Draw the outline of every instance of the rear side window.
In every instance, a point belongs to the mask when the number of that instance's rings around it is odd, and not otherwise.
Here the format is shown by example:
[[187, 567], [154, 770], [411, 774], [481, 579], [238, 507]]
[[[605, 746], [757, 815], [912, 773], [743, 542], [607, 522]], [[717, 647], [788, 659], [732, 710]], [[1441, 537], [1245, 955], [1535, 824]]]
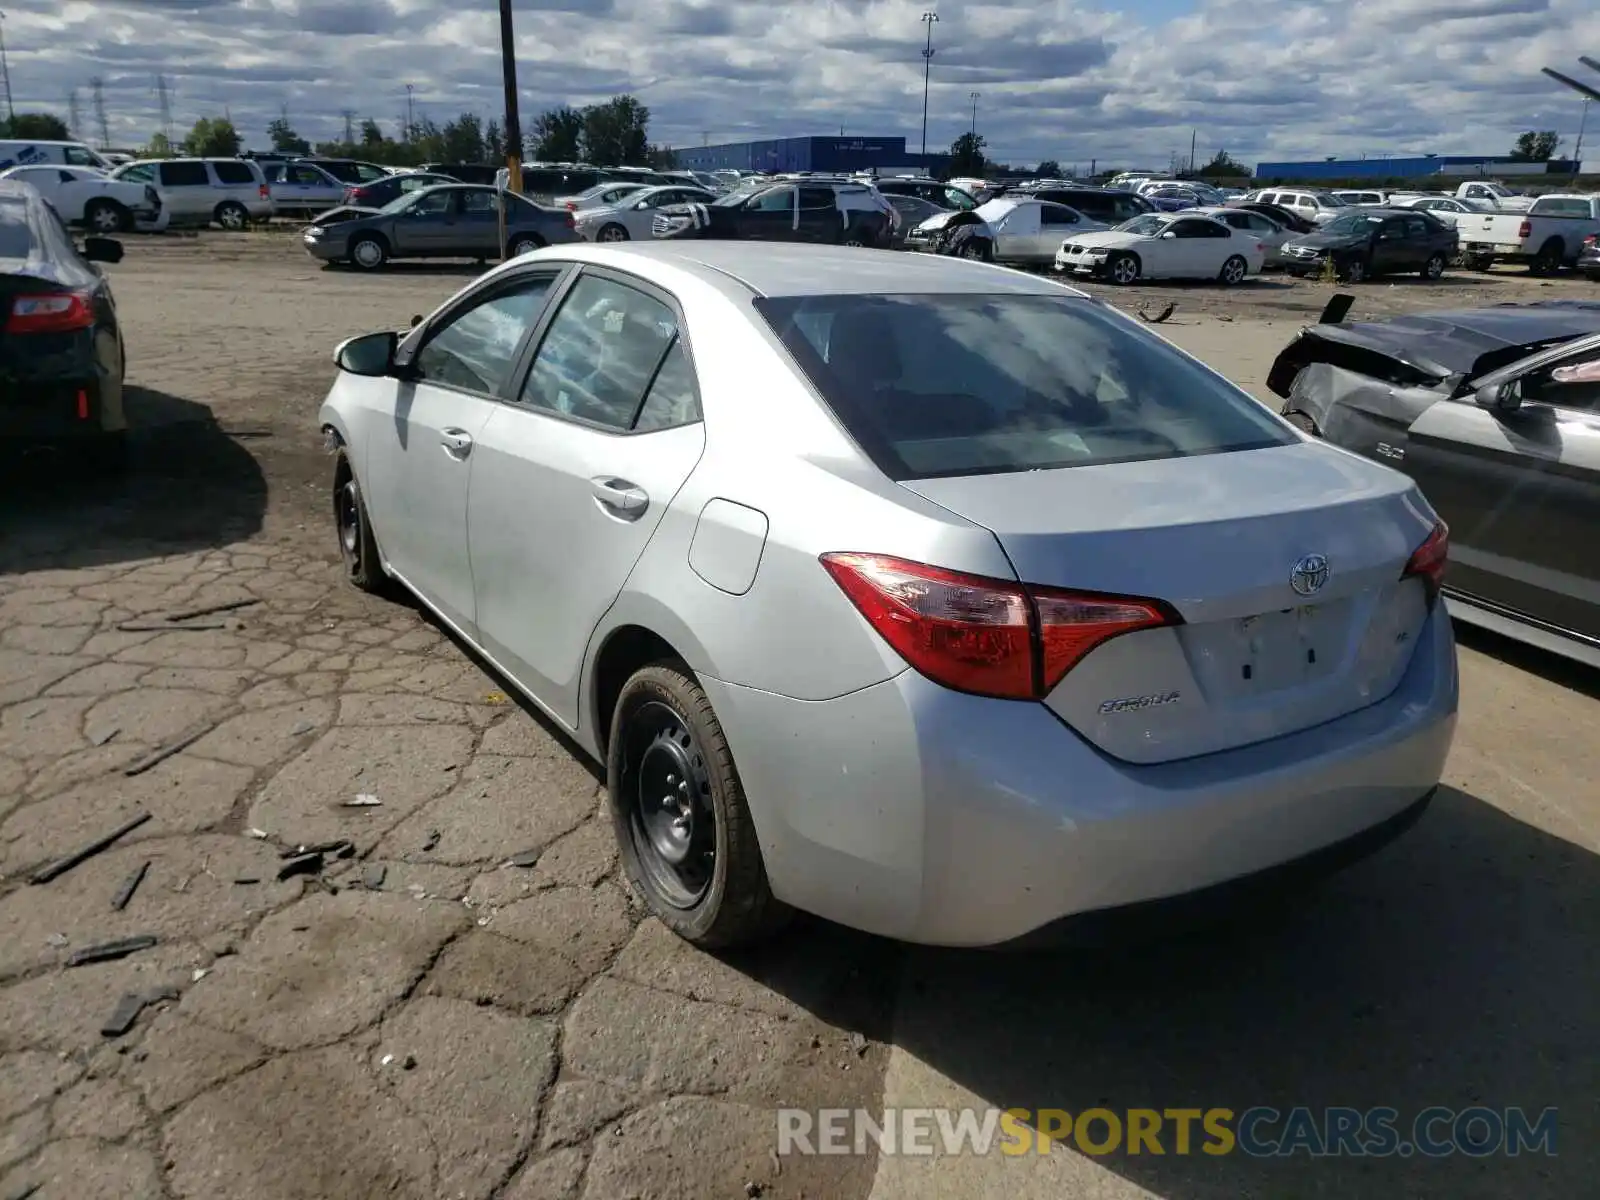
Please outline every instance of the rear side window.
[[159, 167], [160, 184], [165, 187], [206, 187], [210, 185], [210, 178], [202, 161], [176, 161], [160, 163]]
[[98, 167], [102, 165], [101, 160], [93, 153], [86, 148], [81, 146], [70, 145], [64, 148], [64, 160], [69, 165]]
[[253, 184], [257, 182], [256, 177], [249, 164], [244, 162], [217, 161], [212, 163], [212, 167], [221, 183], [232, 186]]
[[33, 254], [34, 242], [28, 218], [27, 206], [24, 201], [8, 198], [0, 201], [0, 259], [26, 260]]
[[879, 468], [894, 479], [1011, 472], [1207, 454], [1290, 444], [1294, 439], [1259, 403], [1107, 307], [1076, 297], [996, 295], [855, 295], [763, 298], [753, 302], [825, 402]]

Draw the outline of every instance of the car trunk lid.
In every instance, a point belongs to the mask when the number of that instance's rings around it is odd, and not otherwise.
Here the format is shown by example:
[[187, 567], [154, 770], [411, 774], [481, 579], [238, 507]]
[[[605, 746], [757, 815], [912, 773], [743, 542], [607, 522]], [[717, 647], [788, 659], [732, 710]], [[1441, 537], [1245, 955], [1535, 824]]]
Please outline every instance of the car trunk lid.
[[1181, 624], [1129, 633], [1101, 644], [1065, 675], [1044, 702], [1080, 734], [1107, 753], [1133, 763], [1156, 763], [1225, 750], [1310, 728], [1384, 699], [1399, 684], [1428, 613], [1428, 597], [1421, 580], [1401, 578], [1408, 559], [1427, 536], [1435, 519], [1405, 477], [1363, 460], [1308, 443], [1232, 453], [1007, 474], [912, 480], [902, 486], [993, 531], [1026, 584], [1163, 600], [1184, 618]]

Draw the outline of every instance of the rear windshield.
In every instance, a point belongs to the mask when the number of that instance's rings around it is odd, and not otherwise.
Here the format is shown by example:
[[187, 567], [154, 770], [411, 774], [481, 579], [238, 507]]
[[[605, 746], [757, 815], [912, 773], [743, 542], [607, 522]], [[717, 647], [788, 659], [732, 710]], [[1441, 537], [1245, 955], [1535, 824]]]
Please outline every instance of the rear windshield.
[[245, 185], [255, 183], [256, 177], [249, 164], [243, 162], [217, 161], [212, 164], [220, 183], [231, 185]]
[[0, 200], [0, 259], [15, 260], [25, 260], [31, 257], [34, 249], [33, 238], [25, 201], [8, 199]]
[[753, 303], [848, 432], [885, 473], [896, 480], [1045, 469], [1227, 452], [1290, 444], [1294, 436], [1248, 396], [1110, 308], [1073, 296], [922, 294], [760, 298]]

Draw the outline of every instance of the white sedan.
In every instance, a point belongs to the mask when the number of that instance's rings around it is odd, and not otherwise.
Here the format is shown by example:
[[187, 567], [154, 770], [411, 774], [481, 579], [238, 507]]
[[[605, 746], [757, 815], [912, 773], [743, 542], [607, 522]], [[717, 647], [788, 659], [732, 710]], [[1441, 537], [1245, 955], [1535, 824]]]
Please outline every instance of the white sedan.
[[158, 230], [165, 228], [168, 217], [160, 194], [154, 186], [137, 182], [114, 179], [93, 168], [52, 164], [19, 166], [0, 171], [0, 177], [30, 184], [49, 202], [64, 222], [83, 225], [98, 234], [126, 232], [133, 229]]
[[[992, 246], [992, 257], [997, 262], [1044, 266], [1052, 262], [1064, 240], [1077, 234], [1107, 230], [1105, 223], [1092, 220], [1067, 205], [1020, 196], [1002, 196], [981, 205], [971, 212], [982, 221]], [[926, 245], [958, 212], [940, 213], [922, 222], [908, 238], [908, 244], [918, 248]]]
[[1056, 270], [1096, 275], [1125, 286], [1142, 279], [1181, 278], [1207, 278], [1233, 285], [1262, 270], [1267, 248], [1256, 235], [1234, 230], [1217, 219], [1184, 212], [1146, 214], [1112, 230], [1075, 237], [1063, 243], [1055, 257]]
[[716, 194], [706, 189], [688, 185], [674, 185], [644, 188], [630, 191], [610, 205], [580, 208], [574, 214], [574, 229], [585, 241], [620, 242], [632, 240], [651, 240], [655, 211], [666, 206], [693, 202], [708, 204], [718, 199]]

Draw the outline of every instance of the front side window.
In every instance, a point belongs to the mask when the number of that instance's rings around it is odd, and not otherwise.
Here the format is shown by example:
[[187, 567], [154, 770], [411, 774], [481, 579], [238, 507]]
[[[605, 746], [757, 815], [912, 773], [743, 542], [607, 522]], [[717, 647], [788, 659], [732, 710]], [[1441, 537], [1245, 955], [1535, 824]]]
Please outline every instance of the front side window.
[[1162, 216], [1154, 214], [1146, 214], [1126, 222], [1120, 227], [1120, 231], [1136, 235], [1150, 237], [1157, 236], [1164, 231], [1169, 223], [1168, 219]]
[[919, 294], [760, 298], [753, 302], [825, 402], [879, 468], [894, 479], [1021, 471], [1226, 452], [1291, 444], [1294, 436], [1253, 399], [1108, 307], [1071, 296]]
[[204, 161], [172, 161], [159, 164], [161, 185], [165, 187], [209, 187], [210, 181]]
[[760, 212], [787, 213], [793, 209], [795, 201], [795, 188], [782, 188], [767, 192], [754, 198], [749, 206], [751, 211]]
[[415, 196], [406, 211], [412, 216], [439, 216], [447, 214], [452, 208], [456, 192], [452, 189], [442, 189]]
[[153, 183], [155, 178], [155, 169], [149, 165], [136, 165], [125, 168], [114, 177], [119, 179], [143, 183]]
[[631, 429], [653, 379], [678, 334], [677, 319], [668, 305], [632, 287], [598, 276], [585, 276], [573, 287], [546, 332], [520, 397], [528, 405], [588, 421], [617, 430]]
[[492, 215], [497, 212], [496, 195], [491, 191], [474, 190], [462, 192], [463, 210], [467, 215]]
[[496, 393], [506, 380], [522, 340], [536, 322], [553, 282], [553, 275], [528, 279], [450, 318], [446, 324], [430, 334], [413, 361], [414, 370], [423, 381], [451, 386], [488, 395]]

